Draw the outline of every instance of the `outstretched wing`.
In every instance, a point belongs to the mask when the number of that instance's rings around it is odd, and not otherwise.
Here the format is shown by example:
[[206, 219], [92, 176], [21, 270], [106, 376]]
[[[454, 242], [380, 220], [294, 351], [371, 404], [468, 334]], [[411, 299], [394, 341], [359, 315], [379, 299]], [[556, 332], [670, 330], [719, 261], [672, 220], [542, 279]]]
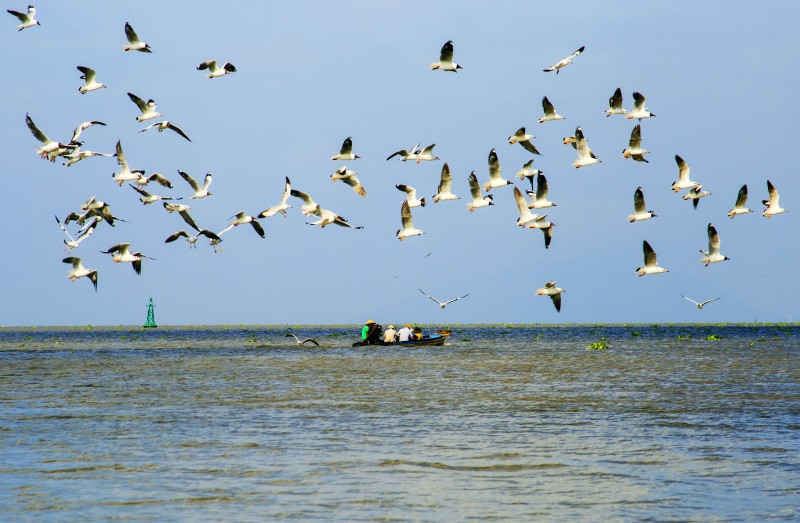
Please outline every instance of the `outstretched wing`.
[[634, 196], [634, 205], [635, 213], [640, 214], [646, 212], [646, 205], [643, 193], [641, 186], [636, 189]]
[[147, 103], [143, 100], [137, 96], [132, 93], [128, 92], [127, 94], [131, 100], [135, 103], [140, 110], [143, 113], [147, 111]]
[[440, 56], [440, 62], [446, 63], [447, 62], [452, 62], [454, 52], [453, 43], [452, 41], [447, 41], [441, 49]]
[[35, 138], [44, 144], [50, 143], [51, 141], [34, 123], [30, 117], [26, 113], [26, 124], [29, 129]]

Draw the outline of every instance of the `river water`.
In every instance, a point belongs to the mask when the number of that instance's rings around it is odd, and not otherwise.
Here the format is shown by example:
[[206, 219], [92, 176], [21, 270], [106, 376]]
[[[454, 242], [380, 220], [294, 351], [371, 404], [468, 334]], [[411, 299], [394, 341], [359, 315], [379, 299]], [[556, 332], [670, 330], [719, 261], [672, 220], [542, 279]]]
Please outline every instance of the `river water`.
[[[655, 521], [800, 521], [800, 328], [796, 326], [635, 325], [631, 326], [454, 326], [447, 347], [417, 348], [350, 348], [361, 326], [309, 327], [65, 328], [0, 328], [0, 521], [266, 521], [281, 519], [309, 521]], [[323, 347], [298, 347], [285, 333], [316, 337]], [[608, 343], [604, 350], [587, 350], [592, 343]]]

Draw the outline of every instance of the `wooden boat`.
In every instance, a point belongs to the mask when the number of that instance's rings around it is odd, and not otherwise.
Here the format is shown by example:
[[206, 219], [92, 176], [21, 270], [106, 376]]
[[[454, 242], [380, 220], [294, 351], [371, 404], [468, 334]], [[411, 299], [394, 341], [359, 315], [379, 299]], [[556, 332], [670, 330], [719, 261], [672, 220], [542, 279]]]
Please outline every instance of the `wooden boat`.
[[382, 342], [378, 344], [374, 344], [370, 345], [362, 341], [353, 343], [352, 347], [367, 346], [390, 346], [407, 347], [430, 346], [443, 346], [450, 333], [434, 333], [436, 334], [426, 335], [420, 340], [411, 340], [403, 342], [398, 342], [386, 343]]

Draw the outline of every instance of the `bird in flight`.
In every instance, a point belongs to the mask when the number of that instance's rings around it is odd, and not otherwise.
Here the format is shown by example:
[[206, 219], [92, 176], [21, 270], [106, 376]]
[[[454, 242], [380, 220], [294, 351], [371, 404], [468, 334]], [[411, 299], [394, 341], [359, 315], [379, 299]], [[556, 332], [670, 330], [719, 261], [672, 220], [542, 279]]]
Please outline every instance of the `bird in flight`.
[[683, 295], [681, 295], [683, 298], [695, 304], [698, 309], [702, 309], [707, 304], [717, 300], [722, 299], [719, 297], [704, 301], [699, 303], [692, 299]]
[[303, 339], [302, 340], [295, 335], [291, 333], [285, 335], [285, 337], [293, 337], [296, 341], [298, 345], [302, 345], [308, 343], [310, 343], [318, 347], [321, 345], [315, 340], [311, 338], [307, 338]]
[[421, 293], [427, 297], [431, 300], [438, 304], [441, 309], [445, 309], [447, 305], [454, 302], [469, 296], [469, 293], [463, 296], [457, 297], [445, 302], [440, 301], [424, 292], [422, 289], [419, 289]]
[[556, 74], [558, 74], [560, 69], [572, 63], [571, 59], [577, 56], [583, 52], [585, 47], [583, 46], [577, 50], [567, 57], [561, 60], [548, 68], [543, 70], [545, 72], [550, 72], [554, 70], [556, 71]]

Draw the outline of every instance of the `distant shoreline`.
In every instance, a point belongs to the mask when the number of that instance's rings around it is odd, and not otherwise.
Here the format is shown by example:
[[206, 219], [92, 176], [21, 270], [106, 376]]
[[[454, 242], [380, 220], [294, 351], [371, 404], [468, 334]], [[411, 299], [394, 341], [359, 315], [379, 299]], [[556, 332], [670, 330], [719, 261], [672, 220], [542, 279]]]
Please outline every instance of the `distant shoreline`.
[[[657, 323], [645, 322], [638, 323], [483, 323], [414, 323], [424, 328], [443, 327], [458, 329], [465, 328], [557, 328], [622, 327], [651, 327], [655, 328], [670, 327], [754, 327], [758, 326], [769, 327], [800, 327], [800, 322], [674, 322]], [[286, 324], [219, 324], [213, 325], [191, 324], [178, 324], [172, 325], [160, 324], [154, 329], [145, 329], [140, 325], [40, 325], [0, 326], [0, 330], [50, 330], [54, 329], [77, 330], [143, 330], [148, 331], [190, 329], [225, 330], [236, 329], [270, 329], [277, 330], [337, 328], [359, 328], [364, 324], [302, 324], [288, 323]]]

